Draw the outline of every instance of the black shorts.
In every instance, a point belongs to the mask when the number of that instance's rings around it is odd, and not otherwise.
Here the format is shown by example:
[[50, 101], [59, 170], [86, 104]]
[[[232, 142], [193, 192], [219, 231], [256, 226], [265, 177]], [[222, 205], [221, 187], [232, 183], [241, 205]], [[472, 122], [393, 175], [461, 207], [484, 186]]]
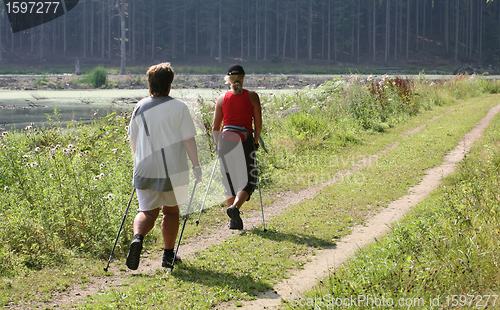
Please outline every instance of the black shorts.
[[255, 150], [253, 140], [251, 136], [243, 142], [233, 142], [222, 139], [222, 136], [219, 136], [219, 152], [221, 172], [224, 186], [224, 194], [227, 196], [235, 196], [240, 190], [244, 190], [249, 196], [248, 200], [249, 200], [257, 185], [258, 172], [255, 162]]

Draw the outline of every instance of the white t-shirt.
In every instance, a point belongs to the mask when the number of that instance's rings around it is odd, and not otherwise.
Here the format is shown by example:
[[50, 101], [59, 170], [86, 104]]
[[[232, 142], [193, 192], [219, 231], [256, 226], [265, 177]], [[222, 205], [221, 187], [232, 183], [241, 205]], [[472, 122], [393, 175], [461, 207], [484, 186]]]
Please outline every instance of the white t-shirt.
[[134, 185], [136, 189], [149, 189], [166, 192], [175, 190], [175, 188], [189, 185], [189, 169], [186, 152], [182, 141], [196, 135], [196, 130], [187, 106], [182, 101], [169, 97], [148, 97], [137, 103], [130, 122], [128, 134], [136, 140], [136, 148], [134, 156]]

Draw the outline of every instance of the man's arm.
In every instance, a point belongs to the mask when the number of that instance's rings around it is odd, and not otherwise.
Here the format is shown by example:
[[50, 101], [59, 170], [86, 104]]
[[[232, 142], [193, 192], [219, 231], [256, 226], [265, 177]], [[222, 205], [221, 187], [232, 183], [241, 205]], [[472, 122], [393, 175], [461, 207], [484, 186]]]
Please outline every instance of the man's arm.
[[132, 148], [132, 153], [135, 154], [136, 148], [136, 143], [137, 139], [133, 137], [129, 136], [131, 148]]
[[183, 140], [182, 141], [185, 148], [187, 152], [189, 158], [192, 163], [194, 168], [193, 171], [198, 182], [200, 182], [202, 176], [198, 158], [197, 147], [196, 142], [194, 137], [190, 137], [190, 138]]

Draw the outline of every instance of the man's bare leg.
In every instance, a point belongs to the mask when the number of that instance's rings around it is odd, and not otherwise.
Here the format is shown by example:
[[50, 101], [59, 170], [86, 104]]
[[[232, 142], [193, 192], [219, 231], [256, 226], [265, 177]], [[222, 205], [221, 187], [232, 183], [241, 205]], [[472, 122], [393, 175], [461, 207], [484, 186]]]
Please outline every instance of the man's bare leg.
[[[167, 267], [172, 268], [172, 264], [174, 256], [174, 252], [175, 242], [178, 234], [179, 224], [179, 210], [178, 206], [171, 207], [163, 206], [162, 209], [163, 214], [161, 227], [163, 240], [164, 244], [164, 248], [162, 262], [162, 267]], [[181, 262], [180, 258], [176, 258], [176, 262]]]
[[162, 209], [163, 215], [161, 227], [164, 245], [164, 249], [173, 249], [175, 246], [175, 242], [178, 234], [179, 224], [179, 210], [178, 206], [171, 207], [163, 206]]
[[142, 243], [144, 236], [148, 234], [154, 226], [156, 220], [159, 214], [159, 208], [154, 210], [146, 211], [140, 211], [135, 217], [133, 226], [134, 232], [134, 237], [129, 249], [126, 262], [127, 267], [132, 270], [136, 270], [139, 264], [140, 256], [142, 249]]
[[143, 236], [143, 237], [147, 235], [153, 228], [155, 224], [155, 222], [159, 214], [159, 209], [154, 209], [156, 210], [146, 211], [140, 211], [136, 216], [134, 220], [133, 229], [134, 227], [134, 235], [139, 234]]

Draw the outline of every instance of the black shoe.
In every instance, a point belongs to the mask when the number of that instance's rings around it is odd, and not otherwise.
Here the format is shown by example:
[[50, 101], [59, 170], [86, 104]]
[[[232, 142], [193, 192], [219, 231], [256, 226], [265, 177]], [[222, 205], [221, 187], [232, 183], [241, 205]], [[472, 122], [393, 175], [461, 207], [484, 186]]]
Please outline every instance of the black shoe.
[[[174, 255], [173, 252], [167, 252], [164, 248], [164, 251], [162, 261], [162, 267], [169, 268], [173, 268], [172, 263]], [[181, 259], [177, 256], [176, 255], [174, 264], [182, 263], [182, 259]]]
[[130, 246], [129, 251], [126, 262], [127, 267], [132, 270], [137, 270], [137, 269], [139, 265], [140, 256], [142, 251], [143, 245], [142, 246], [143, 241], [142, 238], [141, 238], [134, 236], [134, 240], [132, 242]]
[[243, 228], [243, 224], [242, 220], [240, 216], [240, 211], [236, 208], [237, 207], [233, 205], [227, 208], [227, 214], [230, 218], [229, 227], [229, 229], [242, 230]]

